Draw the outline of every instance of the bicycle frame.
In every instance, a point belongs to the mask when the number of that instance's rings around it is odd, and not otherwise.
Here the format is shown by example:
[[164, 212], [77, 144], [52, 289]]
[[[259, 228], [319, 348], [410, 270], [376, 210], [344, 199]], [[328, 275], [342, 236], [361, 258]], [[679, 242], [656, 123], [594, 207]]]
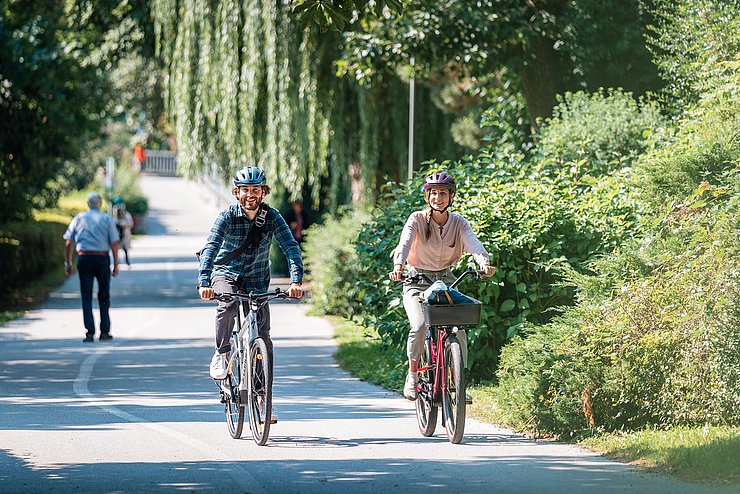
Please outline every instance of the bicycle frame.
[[442, 393], [447, 392], [447, 377], [445, 367], [444, 346], [449, 336], [456, 333], [457, 327], [441, 326], [434, 326], [429, 328], [428, 339], [431, 345], [430, 355], [432, 360], [428, 366], [419, 366], [418, 372], [432, 371], [434, 376], [431, 393], [432, 399], [435, 404], [441, 402]]
[[[228, 389], [222, 388], [222, 392], [229, 392], [226, 404], [227, 421], [233, 438], [238, 439], [241, 435], [244, 414], [248, 411], [250, 428], [255, 442], [259, 445], [263, 445], [267, 442], [271, 420], [270, 414], [271, 410], [272, 360], [266, 341], [259, 334], [258, 316], [260, 309], [271, 300], [278, 298], [288, 298], [287, 292], [277, 289], [273, 292], [261, 293], [214, 293], [214, 298], [223, 301], [239, 300], [239, 306], [236, 311], [235, 324], [232, 330], [232, 350], [227, 369], [227, 377], [238, 373], [238, 386], [227, 384]], [[262, 369], [258, 371], [260, 382], [255, 382], [254, 368]], [[258, 360], [253, 362], [255, 355]], [[235, 410], [239, 410], [235, 417]]]
[[[473, 312], [456, 310], [453, 317], [444, 317], [444, 311], [425, 311], [425, 318], [427, 326], [424, 351], [417, 370], [419, 377], [417, 388], [416, 409], [417, 421], [421, 434], [428, 438], [433, 434], [436, 426], [438, 407], [442, 409], [443, 422], [450, 442], [457, 444], [461, 441], [464, 433], [465, 409], [466, 405], [464, 377], [464, 364], [459, 341], [455, 337], [459, 330], [475, 324], [474, 311], [480, 311], [480, 301], [475, 308]], [[421, 286], [434, 283], [431, 279], [422, 273], [405, 277], [404, 284]], [[466, 276], [473, 274], [479, 282], [483, 273], [468, 269], [449, 286], [454, 289]], [[446, 311], [447, 304], [441, 304], [441, 310]]]

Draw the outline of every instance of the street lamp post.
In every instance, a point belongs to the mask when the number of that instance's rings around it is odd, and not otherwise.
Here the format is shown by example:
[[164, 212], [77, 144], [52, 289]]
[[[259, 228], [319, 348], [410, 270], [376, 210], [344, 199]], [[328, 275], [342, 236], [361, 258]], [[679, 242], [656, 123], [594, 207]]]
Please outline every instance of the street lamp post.
[[408, 157], [408, 181], [412, 181], [413, 171], [414, 147], [414, 105], [415, 83], [415, 73], [414, 68], [415, 62], [414, 57], [411, 57], [410, 62], [411, 70], [409, 88], [409, 118]]

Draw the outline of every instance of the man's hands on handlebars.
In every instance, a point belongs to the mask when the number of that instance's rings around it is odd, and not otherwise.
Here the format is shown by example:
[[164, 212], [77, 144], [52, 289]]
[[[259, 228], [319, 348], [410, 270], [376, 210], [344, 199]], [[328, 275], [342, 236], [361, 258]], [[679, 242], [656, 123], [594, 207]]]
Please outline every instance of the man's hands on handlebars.
[[[301, 284], [297, 283], [291, 283], [289, 287], [285, 292], [289, 298], [294, 298], [298, 299], [302, 297], [303, 291]], [[198, 287], [199, 296], [203, 300], [209, 301], [213, 299], [215, 294], [213, 287]]]
[[212, 287], [198, 287], [198, 291], [201, 299], [204, 300], [212, 300], [214, 297], [214, 291]]
[[297, 283], [291, 283], [287, 291], [288, 296], [292, 298], [301, 298], [303, 291], [301, 284]]

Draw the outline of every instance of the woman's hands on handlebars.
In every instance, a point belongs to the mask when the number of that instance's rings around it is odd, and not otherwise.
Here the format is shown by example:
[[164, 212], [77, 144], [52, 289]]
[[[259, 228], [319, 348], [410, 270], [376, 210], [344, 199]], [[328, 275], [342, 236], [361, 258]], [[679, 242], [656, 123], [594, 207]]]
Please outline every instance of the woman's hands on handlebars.
[[[393, 270], [389, 274], [389, 278], [393, 281], [401, 281], [405, 279], [404, 269], [402, 265], [394, 265]], [[481, 274], [486, 277], [489, 277], [494, 275], [496, 271], [496, 267], [491, 265], [486, 265], [481, 268], [480, 273]]]
[[404, 269], [402, 265], [394, 265], [394, 266], [393, 270], [389, 273], [389, 278], [393, 281], [402, 281], [404, 278]]
[[481, 274], [486, 277], [489, 277], [494, 275], [496, 271], [496, 267], [491, 265], [485, 265], [485, 266], [481, 268]]

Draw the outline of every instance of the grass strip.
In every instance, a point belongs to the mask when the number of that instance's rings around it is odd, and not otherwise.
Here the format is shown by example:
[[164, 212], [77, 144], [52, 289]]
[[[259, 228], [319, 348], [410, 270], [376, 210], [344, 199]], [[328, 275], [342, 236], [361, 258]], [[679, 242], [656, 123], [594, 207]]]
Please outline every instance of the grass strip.
[[722, 485], [736, 485], [740, 483], [740, 428], [728, 426], [705, 426], [703, 427], [675, 427], [668, 430], [647, 429], [626, 434], [620, 433], [605, 434], [582, 441], [582, 445], [615, 459], [628, 462], [688, 481]]

